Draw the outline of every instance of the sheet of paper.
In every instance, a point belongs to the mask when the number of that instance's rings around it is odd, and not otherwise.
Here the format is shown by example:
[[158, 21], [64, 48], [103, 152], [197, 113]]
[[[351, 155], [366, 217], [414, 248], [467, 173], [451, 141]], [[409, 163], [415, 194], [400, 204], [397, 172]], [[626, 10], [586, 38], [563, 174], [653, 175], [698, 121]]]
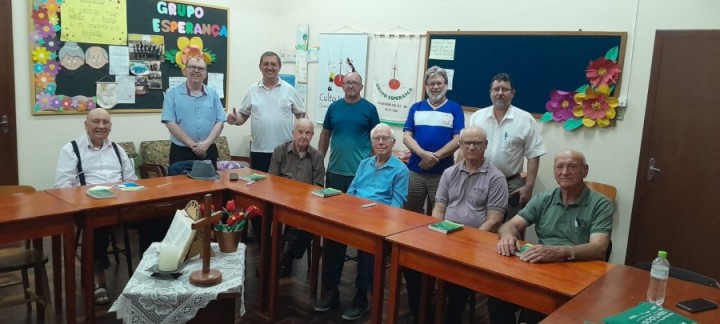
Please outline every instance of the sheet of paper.
[[455, 44], [455, 39], [432, 39], [430, 47], [429, 59], [442, 60], [454, 60]]
[[67, 0], [62, 3], [62, 21], [61, 40], [66, 42], [71, 41], [85, 43], [123, 45], [127, 43], [127, 11], [126, 0], [107, 1], [87, 0]]
[[166, 235], [162, 241], [163, 244], [168, 244], [180, 247], [182, 252], [178, 257], [179, 261], [184, 258], [188, 251], [197, 231], [192, 229], [193, 220], [190, 218], [184, 210], [177, 210], [169, 229], [168, 230]]
[[224, 98], [224, 74], [222, 73], [208, 73], [208, 76], [207, 85], [212, 88], [215, 89], [218, 94], [219, 98]]
[[117, 75], [116, 78], [116, 89], [117, 102], [120, 103], [135, 104], [135, 77], [128, 75]]
[[129, 68], [130, 64], [129, 59], [129, 54], [128, 47], [124, 46], [109, 46], [109, 74], [114, 75], [129, 75]]
[[168, 88], [171, 88], [178, 85], [183, 83], [186, 82], [186, 77], [169, 77], [168, 86]]
[[452, 90], [453, 86], [454, 73], [454, 69], [445, 69], [448, 79], [448, 83], [447, 90]]

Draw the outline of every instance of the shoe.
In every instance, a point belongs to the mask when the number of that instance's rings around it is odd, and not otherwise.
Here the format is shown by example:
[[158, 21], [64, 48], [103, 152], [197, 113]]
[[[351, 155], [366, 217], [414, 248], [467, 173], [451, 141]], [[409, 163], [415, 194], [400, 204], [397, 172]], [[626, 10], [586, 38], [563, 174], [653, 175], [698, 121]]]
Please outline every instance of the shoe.
[[292, 273], [293, 261], [294, 261], [293, 256], [291, 253], [285, 252], [287, 253], [284, 253], [281, 261], [279, 273], [279, 277], [290, 277]]
[[356, 296], [353, 300], [350, 306], [343, 312], [342, 317], [345, 320], [353, 321], [358, 319], [362, 317], [364, 313], [370, 309], [370, 305], [369, 304], [366, 296]]
[[326, 312], [339, 304], [339, 291], [335, 288], [324, 292], [320, 299], [316, 302], [314, 306], [314, 310], [318, 312]]
[[95, 284], [95, 292], [94, 290], [95, 298], [95, 304], [96, 306], [100, 305], [104, 305], [110, 303], [110, 299], [108, 294], [106, 288], [97, 284]]
[[279, 271], [278, 275], [280, 278], [287, 277], [291, 277], [292, 269], [293, 268], [287, 267], [281, 267]]

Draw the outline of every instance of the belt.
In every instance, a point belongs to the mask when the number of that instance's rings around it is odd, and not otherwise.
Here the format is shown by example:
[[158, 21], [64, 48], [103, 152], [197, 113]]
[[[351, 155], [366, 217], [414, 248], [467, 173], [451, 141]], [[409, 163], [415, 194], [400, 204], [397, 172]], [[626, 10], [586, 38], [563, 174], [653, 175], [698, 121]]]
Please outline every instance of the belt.
[[513, 180], [521, 176], [520, 175], [518, 172], [517, 174], [516, 174], [506, 177], [506, 181], [508, 181], [508, 182]]

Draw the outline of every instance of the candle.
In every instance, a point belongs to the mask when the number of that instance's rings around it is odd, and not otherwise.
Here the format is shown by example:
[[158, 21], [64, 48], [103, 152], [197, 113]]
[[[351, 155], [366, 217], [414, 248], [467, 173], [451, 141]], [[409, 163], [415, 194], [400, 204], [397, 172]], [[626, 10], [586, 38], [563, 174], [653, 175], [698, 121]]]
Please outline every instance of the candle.
[[159, 256], [159, 264], [158, 269], [161, 271], [175, 271], [178, 267], [178, 263], [179, 247], [169, 244], [164, 244], [164, 243], [160, 245]]

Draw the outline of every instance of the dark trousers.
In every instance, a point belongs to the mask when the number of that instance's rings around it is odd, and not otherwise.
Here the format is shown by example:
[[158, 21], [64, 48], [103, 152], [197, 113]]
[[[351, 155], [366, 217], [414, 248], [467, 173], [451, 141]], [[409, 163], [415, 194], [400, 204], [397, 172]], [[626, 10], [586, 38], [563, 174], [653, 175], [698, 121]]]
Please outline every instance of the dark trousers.
[[263, 172], [268, 172], [270, 165], [271, 161], [272, 153], [256, 152], [250, 152], [251, 162], [251, 168]]
[[[323, 264], [322, 279], [326, 290], [335, 289], [339, 285], [345, 261], [345, 257], [347, 249], [347, 245], [330, 240], [326, 240], [324, 245], [325, 253]], [[368, 291], [372, 286], [374, 258], [373, 254], [358, 250], [357, 258], [358, 262], [357, 277], [356, 275], [355, 285], [358, 290], [363, 290]]]
[[94, 229], [94, 254], [94, 270], [104, 270], [110, 267], [110, 261], [107, 253], [110, 240], [109, 236], [112, 229], [111, 227], [102, 227]]
[[451, 283], [445, 282], [446, 290], [447, 302], [444, 320], [446, 324], [462, 323], [462, 317], [465, 306], [468, 302], [470, 293], [475, 293], [471, 290]]
[[218, 156], [218, 152], [216, 144], [211, 144], [208, 149], [206, 153], [206, 157], [202, 158], [196, 155], [191, 148], [177, 145], [172, 143], [170, 148], [170, 152], [169, 163], [171, 165], [176, 162], [194, 160], [212, 160], [212, 165], [216, 168]]

